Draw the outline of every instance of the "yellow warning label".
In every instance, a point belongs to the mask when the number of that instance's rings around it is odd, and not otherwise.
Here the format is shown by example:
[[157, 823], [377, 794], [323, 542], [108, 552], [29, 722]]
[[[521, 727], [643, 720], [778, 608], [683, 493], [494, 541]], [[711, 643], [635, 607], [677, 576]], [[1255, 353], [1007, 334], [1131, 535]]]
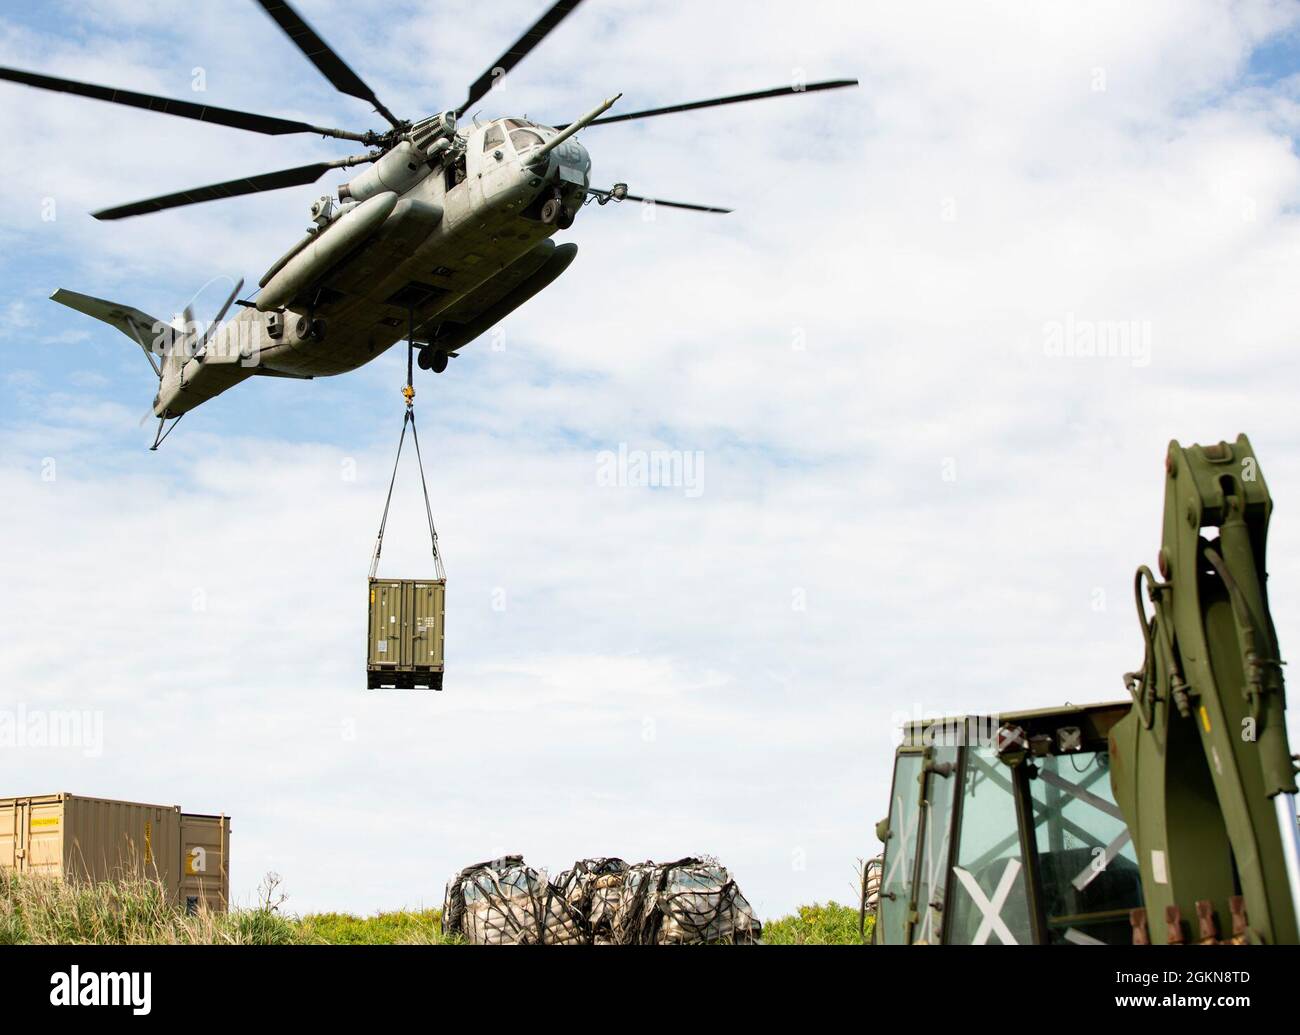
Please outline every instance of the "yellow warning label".
[[1202, 704], [1199, 709], [1200, 716], [1205, 732], [1208, 733], [1211, 731], [1211, 726], [1207, 708]]
[[50, 827], [58, 827], [60, 820], [56, 815], [52, 817], [48, 817], [32, 818], [30, 825], [33, 828]]

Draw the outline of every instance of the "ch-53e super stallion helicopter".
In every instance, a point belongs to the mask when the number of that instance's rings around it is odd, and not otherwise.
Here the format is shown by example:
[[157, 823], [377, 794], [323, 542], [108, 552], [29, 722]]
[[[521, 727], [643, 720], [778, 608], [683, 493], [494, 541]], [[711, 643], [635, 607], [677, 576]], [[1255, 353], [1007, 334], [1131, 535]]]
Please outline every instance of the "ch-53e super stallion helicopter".
[[353, 371], [406, 336], [422, 368], [443, 372], [452, 356], [560, 276], [576, 256], [576, 244], [551, 241], [557, 230], [567, 229], [586, 202], [631, 201], [722, 214], [729, 209], [651, 199], [629, 193], [623, 182], [604, 189], [590, 186], [590, 157], [574, 135], [586, 127], [728, 104], [857, 85], [854, 79], [795, 84], [783, 87], [606, 116], [618, 94], [568, 125], [544, 126], [519, 117], [460, 125], [459, 120], [578, 6], [580, 0], [558, 0], [479, 77], [456, 108], [412, 122], [397, 117], [290, 5], [282, 0], [257, 2], [322, 74], [341, 92], [369, 102], [391, 128], [361, 133], [100, 86], [0, 67], [0, 79], [270, 135], [307, 133], [359, 142], [370, 149], [366, 153], [187, 190], [94, 213], [99, 220], [119, 219], [201, 202], [313, 183], [331, 170], [369, 164], [370, 168], [311, 205], [312, 228], [260, 279], [260, 290], [228, 324], [221, 322], [242, 288], [241, 280], [205, 332], [197, 329], [190, 312], [170, 325], [132, 308], [60, 288], [52, 299], [110, 324], [140, 344], [160, 380], [152, 411], [159, 419], [154, 449], [182, 415], [254, 374], [307, 379]]

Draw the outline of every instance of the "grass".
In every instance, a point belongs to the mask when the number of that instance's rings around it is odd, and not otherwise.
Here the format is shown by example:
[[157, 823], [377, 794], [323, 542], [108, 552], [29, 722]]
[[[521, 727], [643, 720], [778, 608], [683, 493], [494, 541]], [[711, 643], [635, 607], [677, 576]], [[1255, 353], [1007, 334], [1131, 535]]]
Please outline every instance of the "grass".
[[142, 879], [86, 884], [65, 883], [44, 878], [0, 872], [0, 944], [245, 944], [249, 945], [294, 944], [298, 939], [294, 923], [271, 907], [218, 913], [203, 910], [190, 916], [174, 905], [159, 883]]
[[867, 916], [864, 936], [859, 935], [859, 912], [857, 907], [846, 906], [830, 901], [824, 905], [816, 904], [799, 907], [796, 913], [764, 924], [763, 939], [764, 944], [801, 945], [861, 944], [870, 941], [875, 918]]
[[440, 932], [441, 910], [426, 910], [417, 912], [403, 911], [379, 914], [369, 917], [335, 913], [309, 914], [297, 922], [305, 940], [314, 943], [345, 945], [368, 944], [441, 944], [454, 941]]
[[440, 910], [403, 911], [362, 918], [346, 914], [330, 913], [298, 917], [281, 911], [285, 896], [277, 894], [278, 879], [271, 875], [263, 886], [260, 906], [220, 913], [203, 910], [190, 916], [170, 901], [161, 883], [141, 878], [91, 884], [65, 882], [0, 871], [0, 944], [200, 944], [267, 945], [334, 944], [437, 944], [449, 941], [440, 934]]
[[[172, 903], [160, 883], [142, 879], [92, 884], [70, 883], [0, 871], [0, 944], [220, 944], [243, 945], [354, 944], [444, 944], [456, 941], [440, 934], [440, 910], [398, 911], [365, 917], [336, 913], [309, 914], [300, 917], [282, 912], [284, 896], [277, 893], [278, 878], [271, 874], [262, 889], [260, 906], [223, 913], [201, 911], [190, 916]], [[764, 924], [764, 944], [859, 944], [857, 909], [830, 903], [800, 907], [795, 914]]]

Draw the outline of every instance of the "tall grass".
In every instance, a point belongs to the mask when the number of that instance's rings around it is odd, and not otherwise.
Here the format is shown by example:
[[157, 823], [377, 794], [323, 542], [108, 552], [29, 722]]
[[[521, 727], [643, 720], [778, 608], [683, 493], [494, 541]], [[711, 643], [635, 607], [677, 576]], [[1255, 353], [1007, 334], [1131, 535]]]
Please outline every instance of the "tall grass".
[[277, 892], [278, 878], [271, 874], [263, 885], [261, 905], [222, 913], [202, 909], [191, 915], [172, 902], [161, 883], [139, 877], [95, 883], [77, 883], [0, 871], [0, 944], [178, 944], [282, 945], [301, 944], [438, 944], [448, 940], [439, 933], [441, 911], [395, 912], [364, 918], [334, 913], [298, 917], [280, 912], [285, 897]]
[[113, 882], [77, 883], [7, 872], [0, 874], [0, 944], [289, 944], [298, 940], [293, 922], [269, 908], [216, 913], [203, 909], [188, 915], [174, 904], [160, 883], [142, 878], [129, 878]]
[[[311, 914], [301, 917], [280, 912], [285, 896], [275, 894], [279, 878], [268, 879], [260, 906], [217, 913], [203, 909], [190, 915], [173, 903], [159, 882], [138, 878], [96, 883], [77, 883], [0, 871], [0, 944], [176, 944], [282, 945], [303, 944], [446, 944], [459, 941], [440, 934], [440, 910], [398, 911], [366, 917], [335, 913]], [[793, 915], [765, 923], [762, 941], [767, 944], [859, 944], [857, 909], [832, 903], [802, 907]], [[867, 941], [872, 927], [868, 917]]]

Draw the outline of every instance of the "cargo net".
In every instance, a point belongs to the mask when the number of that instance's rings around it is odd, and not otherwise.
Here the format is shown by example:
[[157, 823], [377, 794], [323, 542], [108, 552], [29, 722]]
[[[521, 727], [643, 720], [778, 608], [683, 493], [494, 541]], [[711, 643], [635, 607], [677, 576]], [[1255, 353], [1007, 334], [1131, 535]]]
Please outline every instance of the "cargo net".
[[614, 930], [614, 941], [619, 944], [753, 943], [760, 939], [762, 927], [749, 904], [726, 869], [714, 859], [690, 857], [666, 864], [643, 863], [630, 868], [624, 877]]
[[448, 883], [443, 916], [443, 930], [477, 944], [659, 944], [754, 943], [761, 937], [762, 926], [727, 870], [714, 859], [693, 857], [666, 864], [647, 862], [630, 866], [619, 858], [594, 858], [579, 861], [553, 882], [525, 865], [519, 855], [465, 868]]
[[582, 943], [585, 939], [581, 922], [555, 886], [545, 875], [525, 865], [521, 856], [507, 856], [500, 859], [467, 867], [458, 873], [447, 885], [442, 922], [443, 931], [461, 937], [474, 944], [559, 944]]
[[582, 920], [587, 941], [593, 944], [614, 944], [613, 929], [618, 910], [624, 878], [630, 866], [620, 858], [594, 858], [579, 861], [570, 869], [563, 872], [556, 882], [566, 901]]
[[883, 870], [883, 856], [879, 856], [865, 862], [862, 871], [861, 911], [864, 915], [875, 911], [879, 903], [880, 889]]

